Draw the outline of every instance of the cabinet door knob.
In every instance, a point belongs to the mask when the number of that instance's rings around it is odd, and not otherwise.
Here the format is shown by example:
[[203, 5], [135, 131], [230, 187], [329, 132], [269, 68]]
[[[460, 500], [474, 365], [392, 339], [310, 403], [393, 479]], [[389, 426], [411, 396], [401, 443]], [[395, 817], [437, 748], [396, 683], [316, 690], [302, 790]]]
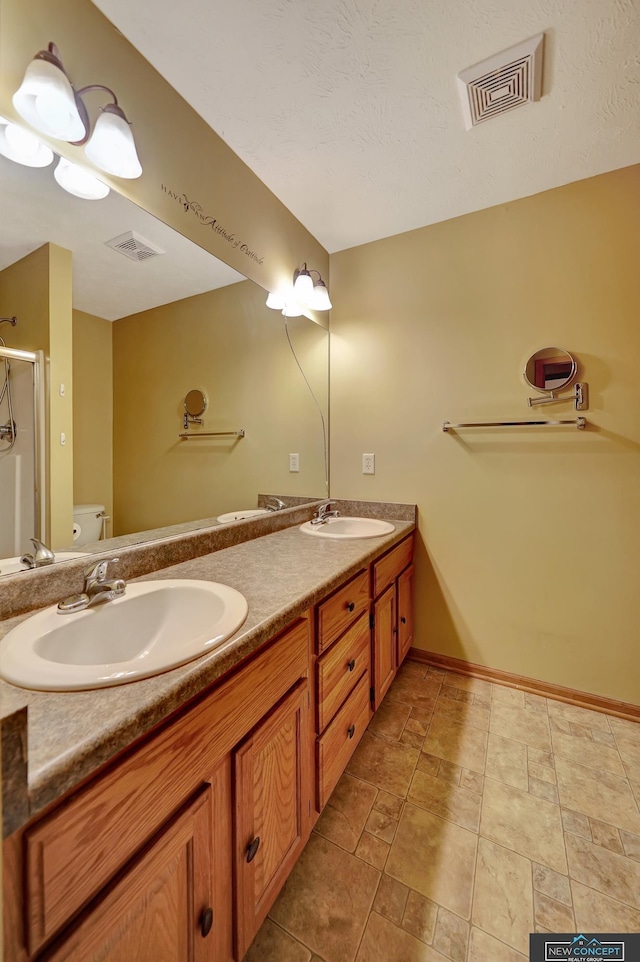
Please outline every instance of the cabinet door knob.
[[356, 663], [355, 659], [350, 659], [352, 660], [348, 661], [347, 666], [350, 673], [354, 670]]
[[353, 738], [356, 729], [355, 724], [352, 724], [348, 729], [348, 736], [350, 739]]
[[407, 620], [405, 616], [401, 616], [401, 622], [402, 624], [406, 624], [407, 622]]
[[347, 602], [346, 606], [348, 611], [352, 613], [355, 609], [355, 603], [353, 602]]
[[199, 922], [201, 934], [203, 938], [207, 936], [211, 930], [213, 923], [213, 911], [211, 907], [208, 907], [203, 910], [200, 916]]
[[258, 851], [260, 844], [260, 837], [256, 836], [254, 840], [250, 844], [247, 849], [246, 860], [249, 864], [255, 857]]

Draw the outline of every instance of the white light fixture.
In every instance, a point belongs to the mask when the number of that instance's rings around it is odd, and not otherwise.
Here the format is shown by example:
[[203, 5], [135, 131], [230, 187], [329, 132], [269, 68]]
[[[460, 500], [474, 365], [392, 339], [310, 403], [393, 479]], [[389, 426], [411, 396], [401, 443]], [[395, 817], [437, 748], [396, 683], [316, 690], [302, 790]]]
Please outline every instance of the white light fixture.
[[269, 293], [266, 302], [266, 306], [272, 309], [281, 310], [285, 307], [285, 297], [284, 292], [279, 291]]
[[326, 286], [322, 278], [320, 278], [314, 285], [311, 297], [309, 301], [309, 306], [311, 310], [320, 311], [330, 310], [332, 306]]
[[105, 198], [110, 193], [110, 188], [87, 170], [61, 157], [54, 171], [54, 177], [58, 184], [69, 193], [84, 200], [97, 200]]
[[[139, 177], [142, 172], [130, 126], [114, 92], [104, 85], [94, 84], [75, 90], [66, 72], [58, 48], [51, 42], [46, 51], [40, 51], [27, 68], [23, 82], [13, 97], [13, 104], [20, 116], [36, 129], [48, 136], [80, 146], [86, 144], [86, 153], [90, 160], [102, 170], [117, 177], [132, 179]], [[102, 91], [107, 93], [113, 101], [103, 107], [92, 134], [88, 112], [82, 96], [92, 91]]]
[[295, 273], [294, 278], [293, 290], [296, 297], [301, 303], [307, 303], [313, 291], [313, 280], [305, 262], [303, 269]]
[[131, 128], [122, 110], [114, 103], [104, 107], [85, 149], [87, 155], [92, 162], [101, 169], [115, 176], [130, 179], [138, 178], [143, 172], [137, 153]]
[[52, 163], [54, 156], [53, 151], [45, 145], [33, 134], [16, 125], [9, 122], [4, 118], [0, 117], [0, 154], [15, 162], [28, 167], [46, 167]]
[[27, 68], [22, 84], [13, 97], [13, 105], [20, 116], [36, 129], [52, 137], [73, 142], [80, 141], [86, 134], [85, 126], [78, 107], [75, 93], [57, 54], [50, 44], [50, 50], [39, 52]]
[[282, 309], [282, 314], [286, 317], [298, 317], [303, 315], [304, 311], [303, 306], [292, 298], [289, 298]]
[[[306, 268], [308, 264], [304, 263], [302, 269], [296, 269], [293, 276], [293, 284], [290, 293], [280, 291], [270, 293], [267, 298], [266, 305], [273, 309], [283, 309], [284, 316], [300, 316], [305, 310], [322, 311], [330, 310], [332, 306], [325, 283], [317, 270]], [[314, 282], [311, 274], [316, 274], [318, 279]], [[290, 313], [293, 309], [296, 313]]]

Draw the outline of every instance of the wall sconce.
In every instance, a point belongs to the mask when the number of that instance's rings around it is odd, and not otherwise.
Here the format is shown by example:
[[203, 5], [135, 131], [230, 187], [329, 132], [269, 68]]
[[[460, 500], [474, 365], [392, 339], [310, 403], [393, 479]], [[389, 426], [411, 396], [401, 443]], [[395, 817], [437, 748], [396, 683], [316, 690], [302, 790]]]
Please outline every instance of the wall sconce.
[[[134, 179], [143, 174], [130, 125], [112, 89], [100, 84], [94, 84], [75, 90], [66, 72], [56, 45], [50, 42], [47, 50], [39, 51], [27, 68], [22, 84], [13, 97], [13, 104], [18, 114], [32, 127], [50, 137], [80, 146], [85, 145], [85, 153], [95, 166], [109, 174], [126, 179]], [[0, 132], [0, 153], [12, 160], [32, 166], [45, 166], [53, 160], [53, 153], [32, 134], [15, 124], [3, 120], [6, 128]], [[61, 160], [55, 175], [59, 184], [77, 196], [94, 199], [106, 195], [109, 189], [89, 172], [74, 164]], [[83, 95], [93, 91], [104, 91], [111, 99], [101, 110], [92, 130]], [[13, 141], [21, 141], [23, 149], [19, 151]], [[36, 155], [41, 162], [33, 162]]]
[[[293, 276], [293, 284], [291, 289], [287, 291], [278, 291], [269, 293], [266, 302], [267, 307], [281, 311], [287, 317], [301, 316], [305, 309], [320, 311], [330, 310], [332, 306], [327, 288], [319, 272], [313, 269], [308, 269], [305, 261], [301, 269], [296, 269]], [[314, 281], [311, 274], [316, 274], [318, 279]]]

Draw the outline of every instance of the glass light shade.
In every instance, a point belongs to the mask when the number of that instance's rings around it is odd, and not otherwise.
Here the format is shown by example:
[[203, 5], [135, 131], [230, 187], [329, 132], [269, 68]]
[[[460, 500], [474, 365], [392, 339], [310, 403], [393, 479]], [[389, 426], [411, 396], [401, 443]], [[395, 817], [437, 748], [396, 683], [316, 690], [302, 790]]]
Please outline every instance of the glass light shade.
[[320, 280], [315, 284], [309, 303], [309, 308], [318, 311], [323, 311], [330, 310], [332, 306], [326, 286], [322, 280]]
[[266, 306], [271, 309], [282, 310], [285, 305], [285, 298], [283, 293], [277, 291], [275, 292], [270, 292], [266, 300]]
[[0, 154], [17, 163], [30, 167], [46, 167], [52, 163], [54, 156], [53, 151], [45, 145], [32, 133], [14, 124], [8, 123], [4, 126], [0, 126]]
[[65, 158], [61, 158], [54, 172], [54, 176], [58, 184], [65, 190], [73, 195], [82, 199], [93, 200], [105, 198], [110, 193], [110, 188], [96, 178], [93, 174], [79, 166], [68, 161]]
[[282, 310], [282, 314], [286, 317], [295, 317], [302, 316], [303, 312], [303, 307], [297, 302], [289, 299]]
[[35, 59], [28, 65], [22, 85], [12, 98], [14, 107], [21, 117], [38, 130], [54, 138], [71, 142], [82, 140], [87, 132], [77, 107], [73, 90], [69, 81], [62, 70], [54, 64], [42, 59]]
[[308, 302], [313, 292], [313, 281], [309, 272], [305, 270], [300, 272], [295, 280], [293, 289], [297, 301], [304, 304]]
[[107, 108], [103, 110], [96, 122], [94, 130], [85, 148], [87, 156], [98, 167], [108, 173], [121, 178], [134, 179], [142, 175], [142, 168], [137, 155], [135, 143], [130, 126], [119, 108], [109, 105], [112, 109]]

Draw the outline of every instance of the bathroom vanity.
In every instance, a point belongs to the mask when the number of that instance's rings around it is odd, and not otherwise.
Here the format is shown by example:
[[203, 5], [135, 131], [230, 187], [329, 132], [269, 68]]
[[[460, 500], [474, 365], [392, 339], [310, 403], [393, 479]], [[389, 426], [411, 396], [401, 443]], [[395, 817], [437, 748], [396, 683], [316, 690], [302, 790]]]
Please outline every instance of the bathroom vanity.
[[[17, 962], [32, 960], [150, 959], [225, 962], [241, 960], [307, 840], [311, 830], [411, 645], [413, 522], [395, 521], [395, 532], [380, 538], [326, 543], [291, 528], [156, 572], [154, 578], [208, 578], [236, 585], [250, 602], [247, 622], [219, 652], [159, 677], [105, 691], [47, 695], [35, 692], [29, 706], [37, 729], [39, 716], [65, 728], [56, 748], [34, 745], [30, 818], [4, 842], [5, 958]], [[136, 738], [133, 714], [153, 716], [159, 703], [165, 716]], [[86, 735], [86, 745], [74, 745], [74, 738], [93, 725], [100, 732]]]

